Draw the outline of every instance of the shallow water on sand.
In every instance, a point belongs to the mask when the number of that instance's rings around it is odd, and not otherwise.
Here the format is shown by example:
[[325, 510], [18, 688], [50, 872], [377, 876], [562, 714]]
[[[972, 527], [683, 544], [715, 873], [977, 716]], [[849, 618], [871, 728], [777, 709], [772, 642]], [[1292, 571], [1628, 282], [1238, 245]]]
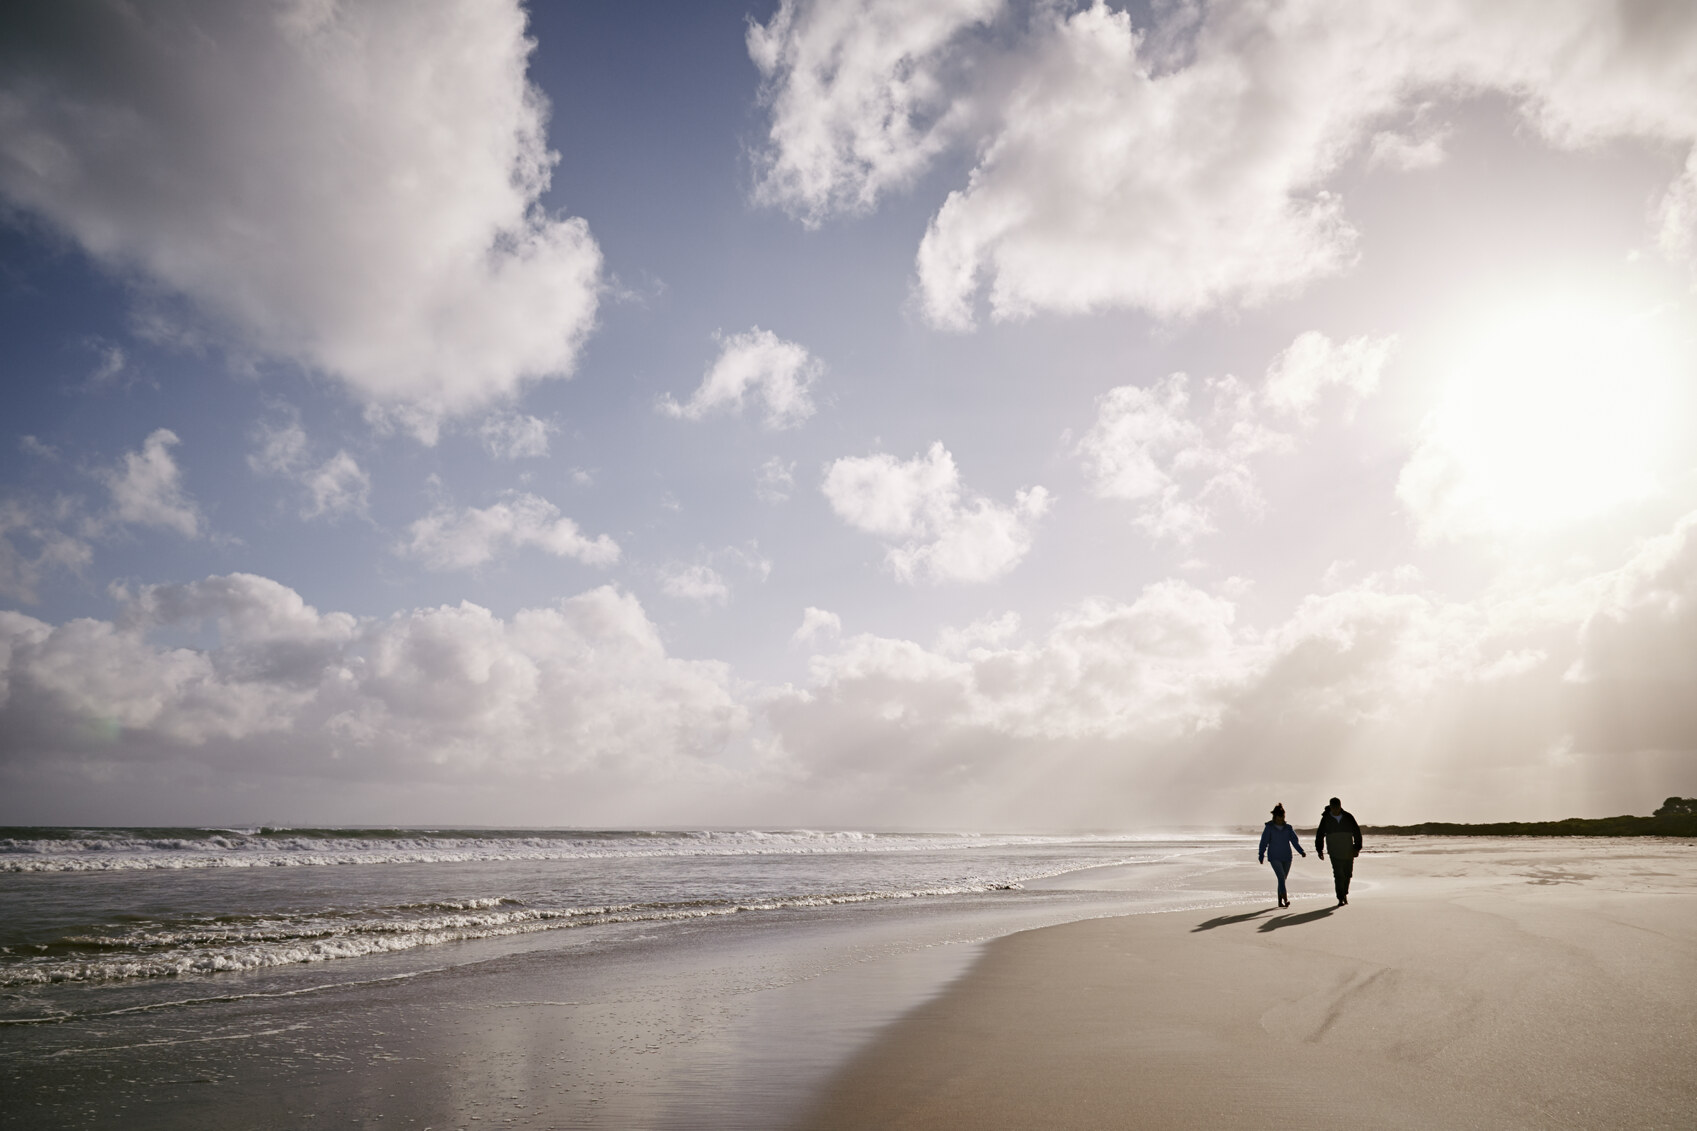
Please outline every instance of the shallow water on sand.
[[15, 870], [0, 876], [0, 1092], [0, 1126], [35, 1127], [563, 1126], [570, 1127], [753, 1128], [782, 1126], [808, 1091], [873, 1032], [966, 969], [977, 942], [1016, 930], [1099, 915], [1220, 905], [1263, 895], [1243, 884], [1241, 839], [845, 838], [821, 843], [818, 834], [745, 834], [706, 853], [695, 833], [661, 844], [645, 833], [637, 850], [571, 854], [555, 842], [521, 853], [454, 846], [438, 859], [365, 859], [353, 864], [216, 865]]

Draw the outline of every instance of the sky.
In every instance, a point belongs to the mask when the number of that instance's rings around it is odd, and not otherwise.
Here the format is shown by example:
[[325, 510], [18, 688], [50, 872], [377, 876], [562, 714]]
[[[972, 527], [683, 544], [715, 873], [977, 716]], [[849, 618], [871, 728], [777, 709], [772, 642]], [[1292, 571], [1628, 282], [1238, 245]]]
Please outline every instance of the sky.
[[1282, 801], [1300, 822], [1335, 793], [1365, 823], [1647, 814], [1665, 795], [1697, 793], [1697, 7], [1676, 0], [1394, 3], [940, 0], [518, 4], [510, 0], [31, 0], [0, 14], [0, 823], [649, 825], [1072, 830], [1251, 824]]

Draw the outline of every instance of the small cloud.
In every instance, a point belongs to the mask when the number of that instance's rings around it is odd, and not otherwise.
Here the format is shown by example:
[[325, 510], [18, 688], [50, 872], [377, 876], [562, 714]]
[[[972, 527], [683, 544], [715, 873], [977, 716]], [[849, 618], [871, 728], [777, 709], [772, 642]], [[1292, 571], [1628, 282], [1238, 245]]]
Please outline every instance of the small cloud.
[[302, 513], [303, 517], [334, 516], [350, 513], [363, 514], [367, 511], [371, 484], [369, 476], [346, 451], [339, 452], [305, 476], [303, 482], [311, 499]]
[[752, 539], [745, 547], [727, 547], [712, 556], [713, 561], [726, 562], [739, 567], [748, 574], [763, 583], [769, 579], [773, 566], [772, 560], [761, 552], [758, 542]]
[[1244, 411], [1241, 384], [1231, 377], [1201, 384], [1213, 411], [1194, 411], [1190, 377], [1177, 372], [1147, 388], [1126, 385], [1111, 390], [1098, 401], [1096, 422], [1075, 448], [1099, 498], [1124, 500], [1135, 504], [1134, 523], [1154, 537], [1186, 544], [1214, 530], [1217, 511], [1228, 502], [1254, 512], [1261, 504], [1249, 459], [1260, 452], [1284, 444], [1286, 438], [1259, 425], [1252, 413]]
[[793, 493], [795, 462], [785, 461], [778, 457], [773, 457], [761, 464], [756, 475], [756, 497], [762, 502], [773, 505], [787, 501]]
[[433, 447], [438, 443], [446, 413], [441, 409], [426, 403], [398, 404], [379, 404], [374, 402], [366, 405], [363, 411], [364, 419], [377, 435], [386, 437], [398, 431], [406, 432], [425, 447]]
[[1394, 334], [1376, 339], [1360, 335], [1337, 344], [1316, 330], [1300, 334], [1274, 361], [1267, 372], [1261, 398], [1271, 408], [1309, 423], [1318, 400], [1329, 388], [1343, 389], [1351, 397], [1345, 411], [1352, 411], [1355, 403], [1376, 392], [1384, 369], [1399, 342]]
[[842, 630], [841, 618], [835, 613], [809, 605], [804, 611], [802, 622], [792, 636], [792, 644], [808, 644], [821, 635], [840, 637]]
[[762, 584], [769, 578], [773, 565], [772, 561], [761, 552], [757, 542], [751, 541], [745, 546], [727, 546], [715, 551], [700, 553], [692, 565], [674, 564], [661, 571], [661, 588], [665, 594], [676, 599], [726, 604], [731, 596], [731, 587], [725, 574], [736, 571]]
[[1330, 563], [1323, 572], [1320, 584], [1320, 592], [1331, 593], [1345, 588], [1350, 582], [1351, 577], [1358, 571], [1357, 562], [1353, 559], [1338, 559]]
[[532, 546], [558, 557], [569, 557], [591, 566], [610, 566], [620, 558], [620, 547], [605, 534], [591, 540], [551, 502], [532, 494], [512, 493], [501, 502], [485, 508], [441, 508], [411, 524], [409, 541], [400, 548], [401, 552], [422, 561], [429, 568], [443, 571], [470, 569], [485, 564], [502, 552]]
[[886, 560], [899, 580], [910, 582], [921, 576], [933, 581], [989, 581], [1013, 569], [1031, 548], [1035, 523], [1047, 511], [1051, 499], [1042, 486], [1017, 491], [1012, 505], [997, 504], [981, 496], [966, 498], [951, 454], [937, 441], [925, 455], [904, 462], [886, 454], [840, 459], [828, 466], [822, 489], [834, 512], [852, 527], [888, 540]]
[[545, 457], [549, 452], [550, 435], [559, 429], [557, 425], [534, 416], [516, 413], [490, 415], [484, 420], [478, 431], [486, 448], [493, 457], [510, 460]]
[[75, 503], [64, 498], [51, 505], [36, 505], [20, 499], [0, 500], [0, 594], [27, 603], [37, 602], [39, 586], [49, 572], [62, 569], [76, 574], [92, 563], [92, 548], [88, 542], [64, 532], [63, 528], [74, 515]]
[[161, 428], [149, 435], [140, 451], [127, 453], [119, 465], [101, 475], [112, 497], [111, 517], [119, 523], [170, 528], [189, 538], [199, 537], [203, 521], [197, 506], [183, 493], [180, 470], [169, 450], [180, 442], [175, 432]]
[[698, 565], [672, 567], [662, 573], [661, 588], [666, 595], [675, 599], [693, 601], [704, 604], [715, 603], [723, 605], [728, 601], [730, 590], [722, 575], [708, 565]]
[[41, 459], [56, 461], [59, 457], [59, 453], [56, 448], [40, 440], [33, 435], [26, 434], [21, 437], [19, 443], [20, 450], [26, 454]]
[[86, 381], [86, 388], [96, 388], [116, 384], [125, 371], [127, 360], [124, 350], [115, 344], [99, 339], [90, 339], [87, 344], [96, 352], [97, 362], [94, 368], [89, 374]]
[[291, 413], [285, 423], [262, 423], [254, 432], [255, 449], [248, 454], [247, 463], [251, 470], [260, 474], [286, 475], [295, 473], [306, 459], [308, 440], [296, 414]]
[[659, 410], [674, 417], [698, 420], [710, 412], [721, 409], [740, 415], [746, 396], [765, 402], [765, 427], [776, 430], [798, 426], [817, 411], [808, 391], [823, 372], [823, 365], [801, 345], [780, 339], [769, 331], [755, 327], [746, 332], [725, 337], [716, 335], [721, 344], [721, 352], [688, 402], [680, 405], [668, 395], [659, 402]]
[[282, 421], [261, 423], [253, 435], [255, 446], [248, 456], [248, 465], [255, 473], [286, 477], [298, 485], [306, 492], [300, 515], [304, 519], [367, 513], [371, 486], [370, 477], [346, 451], [342, 450], [316, 466], [312, 463], [308, 438], [294, 410], [286, 410]]
[[1156, 538], [1187, 544], [1215, 530], [1219, 514], [1229, 506], [1257, 516], [1264, 508], [1254, 465], [1259, 457], [1296, 450], [1301, 432], [1315, 426], [1319, 402], [1332, 390], [1343, 390], [1345, 415], [1377, 389], [1383, 369], [1396, 346], [1395, 335], [1376, 339], [1362, 336], [1336, 344], [1323, 333], [1304, 332], [1273, 360], [1259, 392], [1231, 375], [1194, 383], [1186, 373], [1175, 373], [1147, 387], [1129, 385], [1112, 389], [1098, 401], [1096, 422], [1074, 447], [1099, 498], [1125, 500], [1136, 504], [1134, 523]]

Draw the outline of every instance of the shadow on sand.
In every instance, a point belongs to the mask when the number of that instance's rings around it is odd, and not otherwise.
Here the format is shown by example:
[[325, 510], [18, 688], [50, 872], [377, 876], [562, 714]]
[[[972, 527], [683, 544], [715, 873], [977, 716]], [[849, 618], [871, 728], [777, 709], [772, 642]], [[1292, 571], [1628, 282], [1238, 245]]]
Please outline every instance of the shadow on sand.
[[1262, 923], [1258, 929], [1262, 932], [1267, 932], [1285, 927], [1300, 925], [1313, 922], [1332, 915], [1336, 909], [1335, 907], [1326, 907], [1317, 910], [1296, 914], [1280, 916]]
[[1193, 928], [1191, 933], [1196, 933], [1234, 924], [1250, 921], [1268, 913], [1269, 909], [1264, 908], [1253, 912], [1217, 917], [1206, 921]]

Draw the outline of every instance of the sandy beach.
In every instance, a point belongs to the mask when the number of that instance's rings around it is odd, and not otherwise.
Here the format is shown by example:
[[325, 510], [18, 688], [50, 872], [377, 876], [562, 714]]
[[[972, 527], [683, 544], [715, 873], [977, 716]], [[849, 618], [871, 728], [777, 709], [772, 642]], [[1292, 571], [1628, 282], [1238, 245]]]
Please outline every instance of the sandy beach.
[[[833, 1080], [803, 1124], [806, 1128], [1215, 1128], [1275, 1121], [1305, 1128], [1690, 1128], [1697, 1098], [1697, 844], [1664, 840], [1500, 840], [1408, 838], [1372, 845], [1358, 862], [1350, 906], [1310, 894], [1283, 912], [1272, 906], [1101, 919], [1025, 932], [1000, 939], [946, 992], [889, 1028]], [[1297, 867], [1310, 892], [1329, 876], [1312, 856]]]

